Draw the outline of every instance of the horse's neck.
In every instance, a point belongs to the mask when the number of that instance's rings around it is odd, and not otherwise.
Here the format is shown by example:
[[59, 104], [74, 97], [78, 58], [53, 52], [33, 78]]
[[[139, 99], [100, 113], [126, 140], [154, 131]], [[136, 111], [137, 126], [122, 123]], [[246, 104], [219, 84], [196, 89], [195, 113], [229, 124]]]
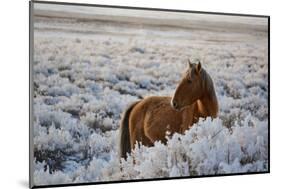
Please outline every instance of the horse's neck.
[[212, 82], [207, 84], [211, 86], [211, 87], [207, 89], [204, 92], [202, 97], [198, 100], [197, 101], [197, 105], [199, 117], [206, 117], [210, 116], [214, 118], [217, 117], [218, 109], [218, 103], [217, 99], [213, 85], [213, 83]]

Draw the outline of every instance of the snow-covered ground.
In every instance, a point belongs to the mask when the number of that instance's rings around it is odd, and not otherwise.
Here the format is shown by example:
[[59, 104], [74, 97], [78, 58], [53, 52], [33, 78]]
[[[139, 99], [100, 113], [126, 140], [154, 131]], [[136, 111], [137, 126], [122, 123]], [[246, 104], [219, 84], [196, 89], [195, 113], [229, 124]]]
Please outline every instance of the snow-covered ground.
[[[33, 67], [34, 107], [34, 185], [73, 183], [167, 177], [265, 171], [268, 170], [268, 61], [267, 35], [267, 18], [238, 17], [141, 11], [134, 11], [134, 17], [124, 15], [126, 11], [112, 10], [104, 12], [102, 8], [84, 7], [68, 7], [36, 4], [35, 8], [34, 31], [34, 63]], [[219, 117], [214, 120], [201, 120], [183, 135], [176, 134], [170, 137], [166, 146], [156, 141], [154, 148], [142, 146], [134, 151], [127, 161], [120, 162], [118, 157], [119, 131], [119, 122], [122, 113], [129, 104], [140, 98], [152, 95], [172, 95], [187, 64], [188, 58], [201, 60], [204, 67], [213, 79], [219, 102]]]

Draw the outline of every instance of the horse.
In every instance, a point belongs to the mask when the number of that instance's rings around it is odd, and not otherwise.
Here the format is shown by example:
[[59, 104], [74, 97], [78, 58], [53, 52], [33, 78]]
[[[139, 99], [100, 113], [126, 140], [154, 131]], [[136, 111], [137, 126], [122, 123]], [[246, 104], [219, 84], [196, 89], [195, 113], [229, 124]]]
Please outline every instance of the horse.
[[147, 146], [153, 146], [155, 141], [160, 141], [165, 144], [167, 141], [167, 134], [171, 135], [176, 132], [182, 134], [187, 130], [189, 130], [194, 123], [198, 122], [199, 118], [204, 118], [209, 117], [216, 118], [218, 113], [218, 103], [213, 82], [210, 76], [202, 66], [200, 60], [198, 64], [192, 63], [188, 59], [189, 67], [184, 73], [174, 93], [173, 97], [167, 96], [151, 96], [135, 102], [130, 105], [123, 114], [120, 125], [120, 158], [126, 159], [128, 154], [130, 154], [132, 149], [134, 148], [136, 144], [141, 144]]

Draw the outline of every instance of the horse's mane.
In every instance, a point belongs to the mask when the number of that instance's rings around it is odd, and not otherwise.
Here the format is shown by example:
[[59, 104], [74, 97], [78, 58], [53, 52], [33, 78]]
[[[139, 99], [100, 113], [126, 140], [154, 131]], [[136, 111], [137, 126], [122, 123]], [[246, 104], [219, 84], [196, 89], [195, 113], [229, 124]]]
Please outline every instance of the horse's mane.
[[212, 79], [208, 73], [207, 73], [205, 69], [202, 68], [201, 71], [201, 76], [203, 87], [205, 90], [203, 91], [207, 92], [207, 93], [212, 100], [217, 100], [216, 94], [215, 92], [214, 85]]

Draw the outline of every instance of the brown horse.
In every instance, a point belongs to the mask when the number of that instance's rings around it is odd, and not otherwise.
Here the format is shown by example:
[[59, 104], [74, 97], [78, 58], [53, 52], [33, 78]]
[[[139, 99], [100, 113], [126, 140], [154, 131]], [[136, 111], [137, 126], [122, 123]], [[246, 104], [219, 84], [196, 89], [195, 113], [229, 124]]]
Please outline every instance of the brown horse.
[[177, 87], [173, 97], [166, 97], [154, 96], [143, 99], [132, 104], [124, 113], [121, 121], [120, 136], [120, 154], [121, 158], [126, 158], [128, 152], [129, 154], [136, 144], [140, 143], [147, 146], [152, 146], [156, 140], [166, 143], [166, 136], [168, 131], [171, 134], [175, 132], [182, 133], [187, 130], [202, 117], [204, 118], [209, 116], [215, 118], [218, 112], [218, 103], [213, 83], [211, 78], [207, 72], [201, 67], [201, 63], [194, 64], [189, 61], [189, 69], [185, 72], [183, 77]]

